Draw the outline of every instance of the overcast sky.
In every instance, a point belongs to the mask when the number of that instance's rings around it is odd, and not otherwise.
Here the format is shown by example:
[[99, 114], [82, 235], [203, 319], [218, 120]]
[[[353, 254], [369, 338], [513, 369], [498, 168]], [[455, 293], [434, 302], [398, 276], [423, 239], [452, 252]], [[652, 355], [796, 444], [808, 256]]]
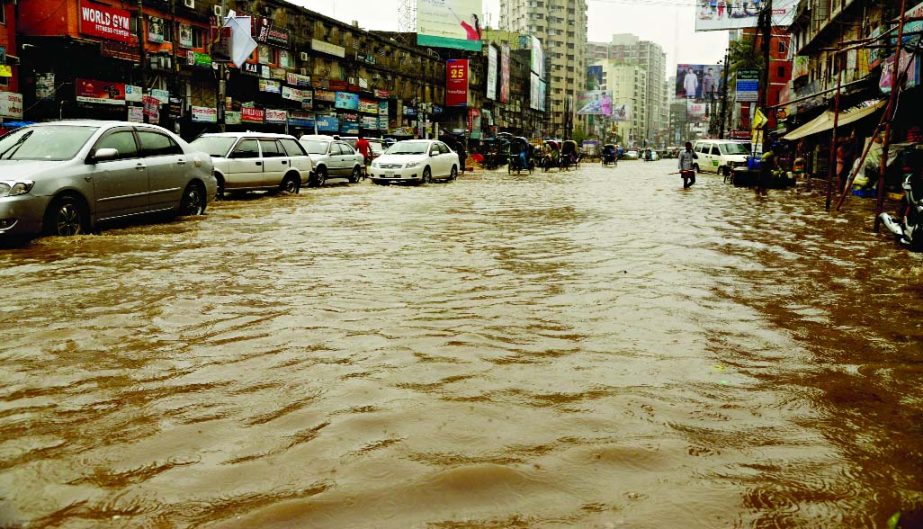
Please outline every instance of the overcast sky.
[[[633, 33], [645, 40], [656, 42], [662, 46], [667, 55], [668, 68], [667, 76], [675, 74], [675, 63], [714, 64], [723, 58], [728, 38], [726, 31], [695, 33], [694, 28], [695, 8], [691, 5], [680, 7], [671, 4], [684, 3], [688, 0], [588, 0], [588, 40], [606, 42], [614, 33]], [[297, 4], [347, 22], [357, 20], [362, 28], [397, 31], [398, 27], [397, 13], [399, 0], [293, 0]], [[484, 0], [486, 20], [493, 28], [499, 24], [499, 0]]]

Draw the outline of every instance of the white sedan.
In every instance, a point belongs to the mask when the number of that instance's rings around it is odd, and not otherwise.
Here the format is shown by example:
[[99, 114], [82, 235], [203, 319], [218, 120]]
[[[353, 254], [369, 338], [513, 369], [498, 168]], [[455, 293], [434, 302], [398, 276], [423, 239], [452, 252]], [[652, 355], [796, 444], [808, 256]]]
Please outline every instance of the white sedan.
[[458, 155], [442, 142], [435, 140], [404, 140], [396, 143], [372, 163], [369, 175], [373, 182], [377, 184], [387, 184], [393, 182], [413, 182], [419, 184], [427, 183], [436, 179], [453, 180], [457, 178], [458, 170], [460, 164]]

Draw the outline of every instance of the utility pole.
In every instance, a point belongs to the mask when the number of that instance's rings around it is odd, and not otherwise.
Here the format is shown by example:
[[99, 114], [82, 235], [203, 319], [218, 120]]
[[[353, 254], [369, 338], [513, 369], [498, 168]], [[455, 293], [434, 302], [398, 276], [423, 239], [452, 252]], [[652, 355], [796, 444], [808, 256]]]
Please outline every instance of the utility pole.
[[730, 64], [729, 63], [729, 50], [728, 48], [724, 60], [724, 66], [721, 98], [722, 96], [720, 122], [719, 139], [725, 139], [725, 130], [728, 99], [728, 88]]
[[[772, 22], [773, 0], [768, 0], [763, 14], [762, 35], [763, 39], [762, 48], [764, 63], [764, 68], [759, 93], [759, 101], [758, 108], [766, 114], [767, 118], [769, 114], [768, 103], [769, 91], [770, 69], [770, 44], [772, 32]], [[762, 134], [762, 152], [766, 153], [766, 135], [764, 130]]]
[[[147, 91], [146, 69], [147, 63], [144, 34], [144, 23], [143, 0], [137, 0], [138, 15], [137, 19], [136, 30], [139, 48], [140, 72], [140, 82], [142, 89], [142, 94]], [[143, 122], [148, 123], [149, 119], [147, 114], [143, 112]]]
[[[226, 132], [226, 121], [225, 102], [227, 90], [226, 82], [227, 68], [225, 62], [219, 62], [217, 72], [218, 79], [217, 88], [216, 115], [219, 132]], [[220, 32], [224, 24], [224, 18], [227, 12], [227, 0], [221, 0], [221, 13], [216, 19], [217, 30]]]

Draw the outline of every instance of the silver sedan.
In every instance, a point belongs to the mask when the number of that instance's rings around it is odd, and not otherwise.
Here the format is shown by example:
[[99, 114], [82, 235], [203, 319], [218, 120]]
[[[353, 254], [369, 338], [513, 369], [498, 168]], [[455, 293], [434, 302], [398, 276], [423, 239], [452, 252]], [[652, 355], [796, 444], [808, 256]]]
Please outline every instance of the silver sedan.
[[208, 203], [214, 199], [217, 189], [212, 163], [207, 154], [194, 151], [179, 137], [160, 127], [139, 123], [104, 121], [60, 121], [34, 125], [18, 129], [0, 138], [0, 236], [71, 235], [89, 232], [104, 221], [157, 212], [171, 212], [181, 215], [202, 215]]

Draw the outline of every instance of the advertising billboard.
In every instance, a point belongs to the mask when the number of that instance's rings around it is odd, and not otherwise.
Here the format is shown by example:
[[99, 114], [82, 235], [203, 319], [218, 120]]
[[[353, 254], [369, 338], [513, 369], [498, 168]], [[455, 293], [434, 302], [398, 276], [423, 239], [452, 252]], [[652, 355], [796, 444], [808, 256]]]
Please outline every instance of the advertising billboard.
[[630, 103], [614, 103], [612, 107], [612, 113], [610, 117], [611, 121], [624, 122], [630, 121], [631, 117], [630, 110]]
[[691, 100], [687, 100], [687, 121], [706, 121], [708, 117], [707, 114], [707, 103], [703, 102], [698, 102]]
[[612, 112], [612, 92], [603, 90], [582, 91], [578, 96], [576, 113], [579, 115], [596, 115], [611, 116]]
[[500, 75], [500, 103], [509, 103], [510, 75], [510, 47], [508, 44], [504, 43], [501, 48]]
[[482, 47], [481, 36], [481, 25], [480, 21], [483, 16], [483, 9], [482, 0], [417, 0], [416, 16], [417, 20], [417, 45], [458, 49], [473, 51], [481, 51]]
[[[710, 31], [727, 30], [758, 27], [759, 14], [766, 5], [766, 0], [697, 0], [695, 31]], [[772, 25], [788, 27], [793, 23], [797, 0], [772, 0]]]
[[77, 102], [116, 105], [125, 105], [125, 89], [123, 83], [84, 79], [75, 79], [76, 97]]
[[451, 107], [467, 107], [468, 103], [468, 86], [469, 80], [468, 59], [450, 59], [447, 61], [446, 74], [446, 86], [445, 105]]
[[497, 94], [498, 62], [498, 53], [496, 48], [492, 44], [488, 48], [488, 63], [487, 80], [486, 97], [490, 100], [497, 100]]
[[347, 110], [359, 110], [359, 96], [360, 95], [348, 92], [335, 92], [335, 108]]
[[530, 73], [530, 108], [541, 111], [545, 111], [546, 83], [535, 73]]
[[81, 34], [127, 43], [137, 43], [137, 36], [131, 31], [131, 13], [125, 10], [100, 4], [79, 2], [79, 30]]
[[716, 99], [720, 97], [721, 83], [723, 75], [723, 67], [719, 65], [708, 65], [678, 64], [677, 69], [675, 91], [676, 99]]
[[544, 55], [540, 39], [535, 36], [530, 36], [531, 41], [530, 46], [531, 51], [530, 68], [532, 72], [536, 73], [540, 78], [545, 79], [544, 64]]
[[605, 87], [603, 81], [603, 67], [600, 65], [596, 65], [587, 67], [587, 81], [586, 90], [603, 90]]

